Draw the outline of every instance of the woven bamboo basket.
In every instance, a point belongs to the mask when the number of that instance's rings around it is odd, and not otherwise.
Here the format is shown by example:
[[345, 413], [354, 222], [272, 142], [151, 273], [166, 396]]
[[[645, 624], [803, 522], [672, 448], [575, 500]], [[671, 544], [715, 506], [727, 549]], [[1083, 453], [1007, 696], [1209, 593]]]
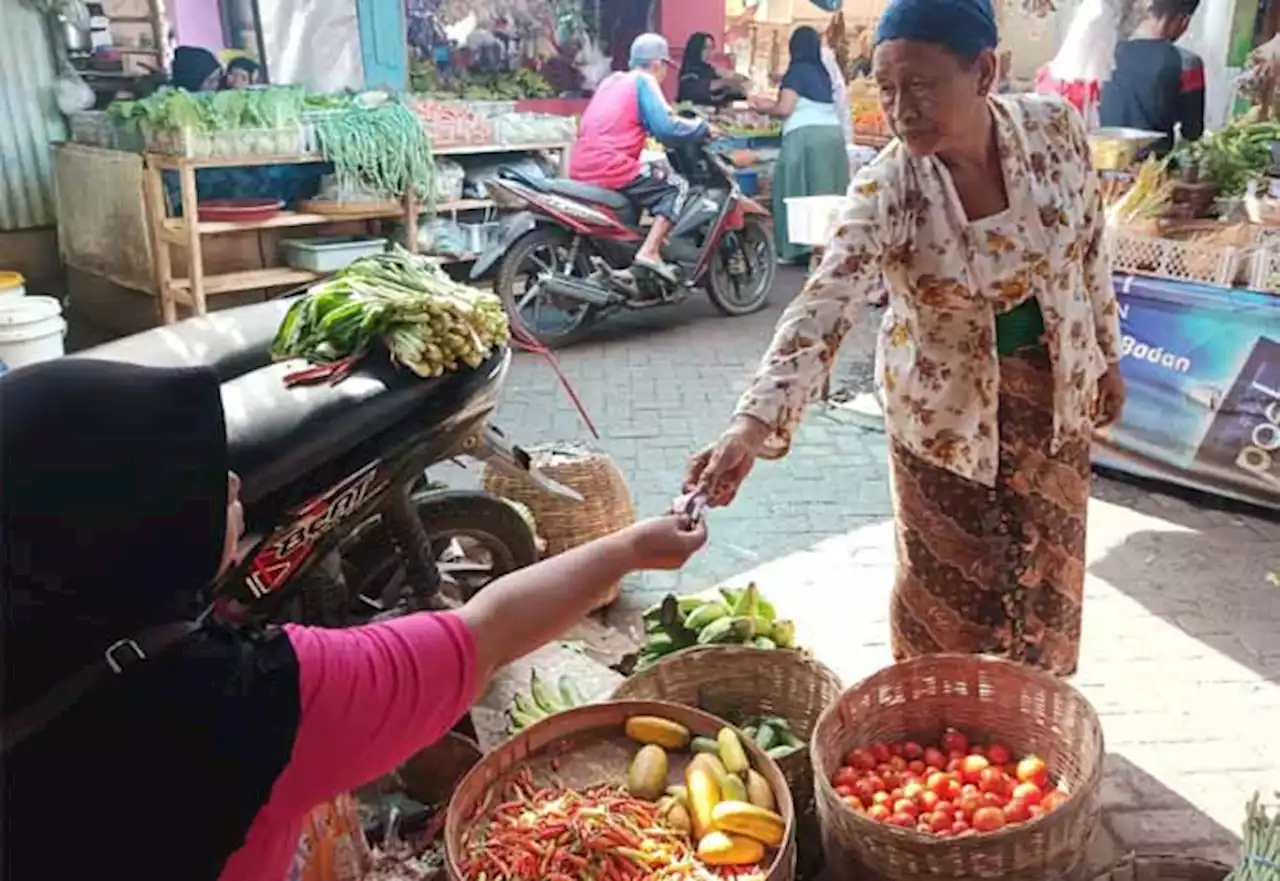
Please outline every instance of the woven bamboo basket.
[[[464, 856], [464, 833], [478, 821], [478, 815], [495, 806], [502, 786], [521, 768], [530, 769], [536, 786], [560, 783], [568, 787], [585, 787], [607, 782], [625, 780], [628, 767], [639, 746], [622, 733], [626, 719], [636, 715], [659, 716], [680, 723], [696, 735], [713, 736], [726, 722], [706, 712], [677, 704], [657, 701], [614, 701], [583, 706], [550, 716], [525, 730], [485, 756], [461, 781], [449, 805], [445, 828], [446, 867], [451, 881], [466, 881], [460, 863]], [[796, 852], [794, 807], [781, 770], [754, 743], [744, 742], [750, 765], [762, 775], [776, 794], [778, 813], [787, 821], [782, 845], [773, 852], [772, 862], [763, 870], [762, 881], [794, 881]], [[690, 755], [670, 751], [671, 781], [680, 780]]]
[[[613, 700], [661, 700], [696, 707], [738, 724], [756, 716], [777, 716], [789, 720], [794, 734], [808, 741], [822, 712], [841, 695], [844, 686], [832, 670], [800, 651], [766, 650], [740, 646], [699, 646], [679, 651], [621, 683], [612, 696]], [[776, 761], [788, 784], [796, 810], [799, 877], [812, 877], [821, 867], [821, 839], [814, 800], [813, 769], [807, 746]]]
[[1231, 871], [1231, 867], [1218, 862], [1176, 855], [1130, 855], [1094, 877], [1091, 881], [1223, 881]]
[[[895, 881], [937, 881], [941, 879], [980, 878], [1007, 881], [1040, 881], [1068, 877], [1081, 868], [1087, 844], [1098, 823], [1104, 750], [1101, 725], [1095, 711], [1076, 689], [1047, 673], [1006, 660], [972, 655], [924, 656], [883, 669], [849, 689], [819, 720], [812, 742], [816, 797], [827, 867], [833, 879], [868, 876]], [[937, 838], [913, 830], [882, 825], [844, 806], [829, 781], [850, 748], [906, 738], [935, 742], [948, 725], [974, 736], [997, 738], [1019, 755], [1033, 753], [1045, 761], [1053, 778], [1069, 796], [1058, 809], [1039, 818], [992, 833], [955, 838]]]
[[636, 522], [635, 512], [624, 475], [607, 454], [574, 445], [556, 444], [536, 447], [529, 450], [534, 465], [549, 477], [577, 491], [585, 500], [581, 503], [551, 495], [527, 480], [487, 467], [483, 473], [484, 491], [522, 503], [532, 511], [540, 536], [547, 542], [547, 555], [554, 555], [614, 532]]

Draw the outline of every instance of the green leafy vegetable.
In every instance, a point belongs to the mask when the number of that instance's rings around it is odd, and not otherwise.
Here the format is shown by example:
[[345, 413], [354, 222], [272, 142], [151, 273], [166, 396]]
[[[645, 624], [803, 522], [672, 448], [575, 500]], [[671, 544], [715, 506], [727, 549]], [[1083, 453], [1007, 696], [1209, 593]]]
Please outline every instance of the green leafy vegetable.
[[412, 189], [418, 199], [428, 204], [435, 199], [435, 164], [430, 142], [417, 116], [402, 104], [396, 102], [368, 109], [354, 109], [317, 118], [315, 125], [323, 156], [334, 165], [340, 189], [362, 189], [390, 197], [398, 197]]

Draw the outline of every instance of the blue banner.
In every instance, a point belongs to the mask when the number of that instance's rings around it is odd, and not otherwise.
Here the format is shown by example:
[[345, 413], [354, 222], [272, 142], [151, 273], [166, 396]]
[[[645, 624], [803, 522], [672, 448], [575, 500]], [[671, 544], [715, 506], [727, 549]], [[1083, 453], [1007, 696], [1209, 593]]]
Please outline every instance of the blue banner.
[[1128, 387], [1128, 397], [1121, 421], [1096, 437], [1094, 460], [1097, 464], [1280, 510], [1280, 296], [1130, 276], [1115, 276], [1114, 283], [1120, 309], [1122, 336], [1122, 372]]

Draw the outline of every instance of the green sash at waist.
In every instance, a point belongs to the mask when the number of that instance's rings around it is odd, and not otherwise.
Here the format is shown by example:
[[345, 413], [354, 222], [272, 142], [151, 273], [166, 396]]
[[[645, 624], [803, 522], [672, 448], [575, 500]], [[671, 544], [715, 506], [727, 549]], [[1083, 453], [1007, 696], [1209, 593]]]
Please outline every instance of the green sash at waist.
[[1041, 345], [1045, 327], [1042, 312], [1035, 297], [1030, 297], [1010, 310], [995, 315], [996, 343], [999, 355], [1008, 355], [1023, 347]]

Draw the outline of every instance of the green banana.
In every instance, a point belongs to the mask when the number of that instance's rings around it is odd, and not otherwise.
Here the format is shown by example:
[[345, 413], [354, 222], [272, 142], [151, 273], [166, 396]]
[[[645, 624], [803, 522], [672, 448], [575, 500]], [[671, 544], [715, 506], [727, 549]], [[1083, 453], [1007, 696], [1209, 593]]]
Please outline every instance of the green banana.
[[794, 648], [796, 644], [796, 639], [795, 626], [794, 622], [787, 620], [776, 620], [773, 625], [771, 637], [778, 647], [785, 649]]
[[558, 689], [561, 700], [567, 708], [577, 707], [585, 703], [582, 696], [567, 676], [562, 676], [559, 682]]
[[513, 710], [525, 716], [535, 720], [543, 718], [547, 715], [530, 697], [522, 693], [516, 693], [513, 699]]
[[756, 648], [768, 650], [776, 649], [777, 645], [772, 639], [767, 636], [761, 635], [758, 634], [752, 641]]
[[754, 617], [757, 613], [759, 598], [759, 593], [755, 582], [749, 582], [747, 587], [734, 605], [732, 611], [733, 615], [740, 617]]
[[669, 632], [661, 631], [647, 636], [644, 646], [645, 653], [660, 657], [681, 647], [675, 638]]
[[702, 606], [714, 601], [705, 596], [689, 595], [691, 596], [676, 597], [676, 601], [679, 612], [682, 618], [686, 617]]
[[754, 635], [754, 623], [752, 618], [735, 618], [723, 617], [715, 620], [700, 630], [697, 640], [698, 644], [705, 645], [709, 644], [744, 643], [752, 639]]
[[517, 731], [530, 727], [540, 721], [540, 718], [531, 716], [514, 709], [509, 709], [507, 713], [510, 725], [510, 730]]
[[757, 615], [752, 617], [754, 624], [754, 628], [755, 636], [768, 638], [772, 634], [774, 623], [761, 616]]
[[730, 610], [724, 603], [717, 601], [712, 601], [705, 604], [690, 614], [684, 621], [684, 627], [695, 632], [699, 632], [709, 624], [730, 614]]
[[[777, 616], [775, 606], [767, 599], [757, 591], [757, 602], [756, 615], [770, 622], [774, 621]], [[721, 587], [719, 591], [731, 608], [736, 607], [746, 594], [748, 588], [727, 588]]]
[[549, 715], [563, 711], [565, 707], [561, 705], [556, 696], [539, 677], [536, 670], [531, 670], [530, 685], [530, 692], [534, 701], [544, 714]]

